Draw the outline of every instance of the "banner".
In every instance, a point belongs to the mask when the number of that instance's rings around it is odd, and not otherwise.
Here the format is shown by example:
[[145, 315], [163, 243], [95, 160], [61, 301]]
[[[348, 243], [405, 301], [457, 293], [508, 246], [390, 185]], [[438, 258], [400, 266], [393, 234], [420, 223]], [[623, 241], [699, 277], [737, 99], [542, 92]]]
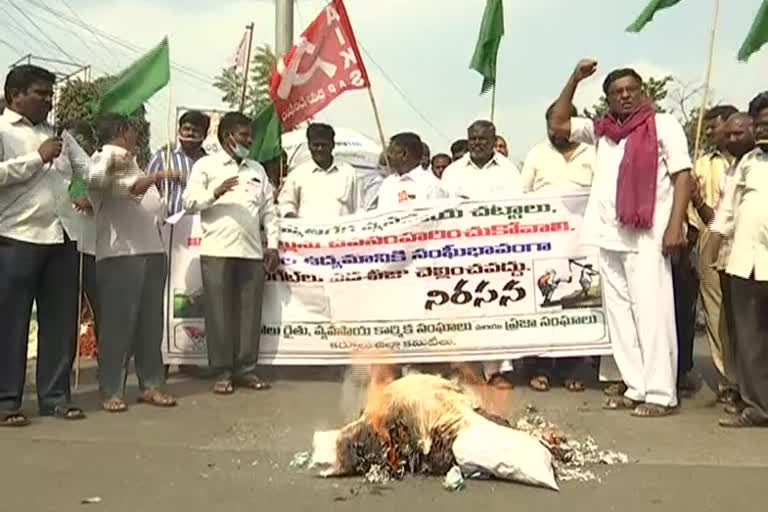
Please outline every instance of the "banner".
[[302, 122], [307, 120], [323, 109], [337, 97], [347, 90], [367, 88], [370, 83], [342, 0], [332, 0], [301, 35], [278, 63], [277, 69], [272, 73], [270, 83], [270, 94], [285, 132], [290, 131]]
[[[584, 194], [561, 196], [529, 196], [505, 201], [465, 202], [446, 201], [433, 208], [368, 213], [341, 218], [338, 223], [324, 225], [296, 219], [281, 219], [281, 269], [267, 276], [262, 315], [263, 324], [259, 360], [260, 364], [347, 364], [362, 360], [381, 362], [426, 362], [488, 360], [535, 356], [569, 356], [609, 354], [610, 348], [602, 304], [597, 250], [578, 245], [578, 235], [588, 195]], [[164, 353], [167, 363], [206, 363], [203, 291], [197, 251], [201, 235], [198, 217], [186, 217], [177, 224], [170, 245], [169, 315]]]

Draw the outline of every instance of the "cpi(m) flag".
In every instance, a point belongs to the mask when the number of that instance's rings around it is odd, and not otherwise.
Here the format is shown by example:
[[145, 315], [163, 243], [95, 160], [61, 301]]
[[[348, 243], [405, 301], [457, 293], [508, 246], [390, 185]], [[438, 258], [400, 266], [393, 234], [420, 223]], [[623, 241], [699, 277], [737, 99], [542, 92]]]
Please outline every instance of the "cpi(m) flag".
[[369, 86], [369, 78], [361, 57], [345, 7], [342, 0], [332, 0], [304, 32], [281, 60], [271, 77], [270, 94], [284, 131], [290, 131], [300, 123], [309, 119], [344, 92], [351, 89], [363, 89]]
[[639, 32], [651, 21], [657, 12], [663, 9], [671, 7], [679, 3], [681, 0], [651, 0], [635, 21], [626, 29], [629, 32]]
[[768, 0], [764, 0], [760, 8], [747, 37], [740, 49], [738, 55], [739, 60], [743, 61], [747, 61], [751, 55], [759, 50], [762, 46], [768, 42]]
[[486, 92], [495, 86], [497, 66], [497, 56], [501, 39], [504, 34], [503, 7], [502, 0], [487, 0], [476, 47], [471, 61], [470, 68], [475, 70], [483, 76], [483, 83], [481, 89], [481, 94]]
[[167, 36], [161, 43], [139, 59], [121, 73], [111, 87], [101, 97], [98, 110], [101, 113], [115, 113], [123, 115], [131, 115], [158, 91], [168, 84], [170, 76], [169, 46]]

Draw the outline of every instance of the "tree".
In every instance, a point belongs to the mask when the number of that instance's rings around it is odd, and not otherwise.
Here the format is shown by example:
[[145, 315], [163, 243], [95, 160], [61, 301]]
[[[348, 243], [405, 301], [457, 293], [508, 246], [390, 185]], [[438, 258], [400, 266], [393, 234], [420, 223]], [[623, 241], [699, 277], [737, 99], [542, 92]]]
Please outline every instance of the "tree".
[[[652, 101], [657, 112], [668, 112], [664, 107], [663, 103], [667, 98], [669, 93], [668, 88], [669, 84], [675, 80], [671, 75], [660, 78], [651, 77], [643, 83], [643, 93]], [[608, 112], [608, 105], [606, 96], [602, 95], [596, 104], [589, 109], [584, 109], [583, 116], [594, 119], [603, 115]]]
[[[244, 113], [252, 118], [264, 110], [271, 101], [269, 95], [269, 86], [271, 74], [277, 65], [277, 59], [270, 45], [264, 44], [253, 49], [249, 70]], [[239, 110], [242, 97], [243, 85], [243, 73], [232, 67], [222, 69], [221, 73], [216, 77], [213, 85], [223, 93], [222, 101], [232, 109]]]
[[[95, 134], [98, 115], [97, 109], [99, 99], [116, 78], [112, 76], [103, 76], [92, 82], [83, 81], [79, 79], [70, 81], [61, 86], [57, 92], [57, 100], [55, 108], [55, 121], [57, 126], [65, 126], [75, 121], [82, 121], [88, 123]], [[151, 157], [151, 152], [149, 147], [150, 135], [150, 127], [146, 119], [146, 112], [143, 106], [130, 116], [136, 121], [136, 126], [139, 134], [138, 143], [139, 147], [137, 158], [139, 165], [143, 167], [147, 165]]]

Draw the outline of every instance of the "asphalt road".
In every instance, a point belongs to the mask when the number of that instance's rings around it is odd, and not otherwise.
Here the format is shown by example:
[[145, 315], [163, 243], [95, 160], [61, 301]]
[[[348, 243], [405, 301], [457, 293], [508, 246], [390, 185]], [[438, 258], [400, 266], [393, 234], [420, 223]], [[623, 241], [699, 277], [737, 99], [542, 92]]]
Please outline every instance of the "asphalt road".
[[[671, 510], [721, 511], [730, 508], [743, 511], [766, 510], [762, 498], [768, 488], [768, 430], [728, 432], [716, 427], [719, 410], [714, 407], [712, 392], [705, 388], [692, 400], [685, 401], [680, 415], [658, 420], [630, 418], [626, 413], [606, 413], [599, 408], [603, 397], [598, 388], [576, 395], [557, 389], [542, 395], [521, 386], [504, 397], [512, 417], [532, 402], [545, 417], [575, 435], [591, 434], [601, 446], [626, 452], [634, 461], [630, 465], [597, 467], [600, 482], [563, 482], [560, 493], [496, 481], [469, 481], [465, 490], [454, 494], [442, 489], [440, 478], [412, 478], [382, 486], [367, 485], [360, 478], [322, 479], [288, 467], [294, 453], [310, 449], [312, 431], [340, 426], [351, 414], [353, 398], [341, 383], [339, 369], [290, 369], [274, 373], [275, 388], [267, 392], [240, 391], [226, 398], [209, 394], [210, 382], [177, 376], [170, 381], [170, 389], [181, 398], [177, 409], [163, 410], [137, 405], [124, 415], [110, 415], [99, 411], [93, 368], [86, 370], [78, 401], [91, 414], [88, 420], [75, 423], [36, 418], [31, 428], [0, 430], [0, 511], [51, 511], [100, 510], [112, 512], [195, 511], [276, 511], [377, 510], [464, 511], [481, 506], [494, 510], [640, 511]], [[100, 504], [81, 504], [82, 499], [100, 497]], [[705, 356], [698, 360], [699, 368], [709, 368]], [[34, 414], [33, 401], [27, 407]]]

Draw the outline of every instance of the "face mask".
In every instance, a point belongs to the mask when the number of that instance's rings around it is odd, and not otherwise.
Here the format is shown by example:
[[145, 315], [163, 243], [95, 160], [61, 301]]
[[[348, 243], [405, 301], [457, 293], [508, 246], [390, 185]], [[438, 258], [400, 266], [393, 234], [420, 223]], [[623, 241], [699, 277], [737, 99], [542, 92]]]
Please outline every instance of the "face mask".
[[240, 144], [232, 138], [232, 144], [233, 142], [232, 150], [233, 154], [237, 157], [241, 159], [246, 159], [249, 154], [249, 149]]
[[199, 143], [203, 142], [204, 138], [194, 137], [185, 137], [179, 136], [178, 138], [179, 142], [184, 143]]

